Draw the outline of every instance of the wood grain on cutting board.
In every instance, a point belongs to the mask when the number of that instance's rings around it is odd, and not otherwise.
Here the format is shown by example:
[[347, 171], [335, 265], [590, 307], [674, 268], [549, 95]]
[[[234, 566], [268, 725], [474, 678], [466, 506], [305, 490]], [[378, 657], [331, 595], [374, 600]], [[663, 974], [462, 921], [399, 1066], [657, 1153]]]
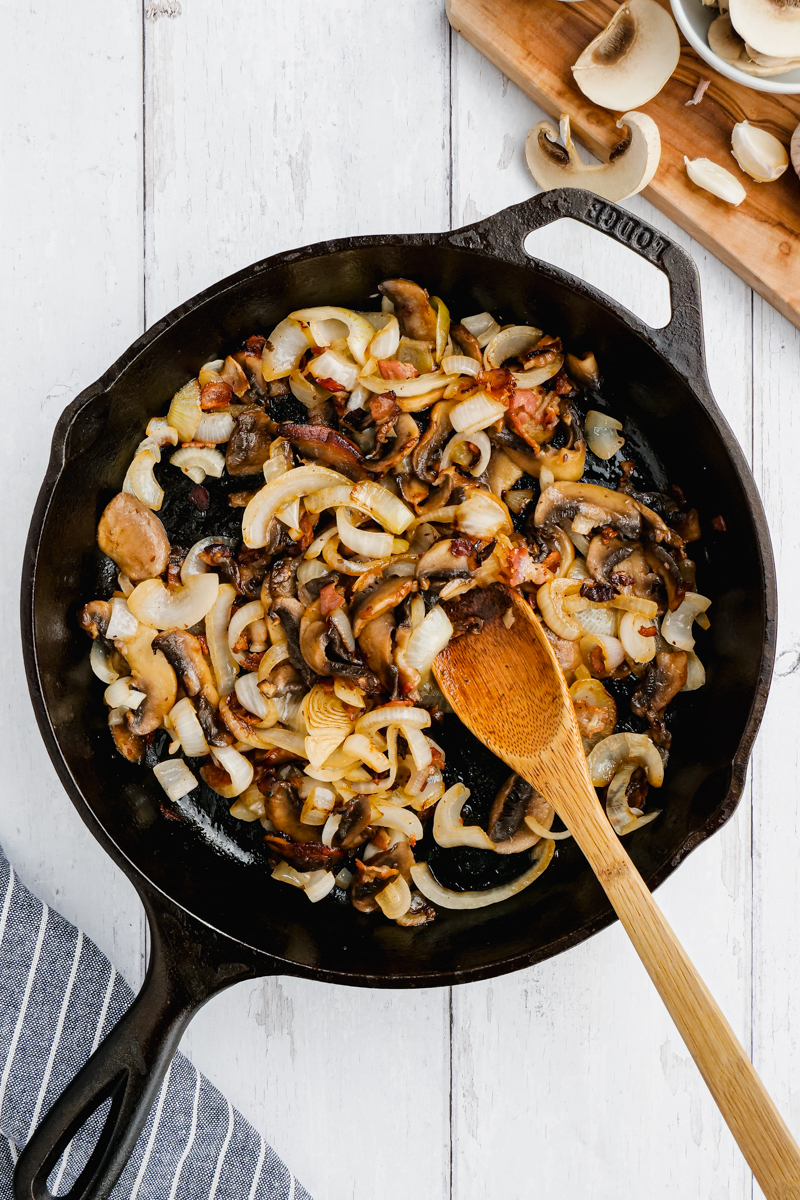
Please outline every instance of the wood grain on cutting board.
[[[800, 181], [791, 168], [775, 183], [759, 184], [740, 171], [729, 150], [732, 125], [745, 119], [774, 133], [786, 145], [800, 120], [800, 96], [771, 95], [746, 88], [714, 72], [681, 38], [681, 57], [676, 71], [659, 95], [640, 108], [655, 120], [661, 133], [662, 155], [656, 175], [643, 195], [706, 247], [800, 328]], [[545, 110], [557, 118], [563, 111], [570, 116], [574, 135], [602, 160], [620, 139], [615, 115], [592, 104], [575, 85], [570, 67], [618, 7], [610, 0], [584, 0], [580, 3], [563, 3], [558, 0], [448, 0], [447, 9], [451, 25]], [[683, 157], [708, 157], [740, 178], [747, 192], [747, 199], [736, 208], [691, 184], [686, 174]], [[710, 79], [710, 85], [700, 105], [686, 107], [700, 79]]]

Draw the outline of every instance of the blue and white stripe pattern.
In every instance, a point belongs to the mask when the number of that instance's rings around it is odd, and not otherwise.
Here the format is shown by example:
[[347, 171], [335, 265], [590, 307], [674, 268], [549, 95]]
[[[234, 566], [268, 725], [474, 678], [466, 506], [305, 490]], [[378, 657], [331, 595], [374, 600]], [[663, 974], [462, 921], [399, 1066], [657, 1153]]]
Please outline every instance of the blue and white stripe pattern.
[[[12, 1176], [19, 1148], [25, 1144], [44, 1113], [132, 1002], [133, 992], [94, 944], [66, 920], [35, 898], [21, 883], [0, 848], [0, 1200], [12, 1199]], [[131, 1159], [113, 1193], [114, 1200], [308, 1200], [308, 1193], [256, 1131], [181, 1053], [173, 1061]], [[97, 1135], [101, 1112], [72, 1141], [50, 1183], [55, 1195], [67, 1193]]]

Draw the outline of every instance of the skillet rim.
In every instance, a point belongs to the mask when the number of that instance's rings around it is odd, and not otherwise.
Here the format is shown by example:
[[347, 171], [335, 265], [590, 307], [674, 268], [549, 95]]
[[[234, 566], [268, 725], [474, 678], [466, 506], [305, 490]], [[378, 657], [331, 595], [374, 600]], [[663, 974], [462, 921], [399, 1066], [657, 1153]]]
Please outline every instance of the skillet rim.
[[[775, 657], [777, 626], [777, 583], [770, 536], [760, 496], [741, 447], [713, 397], [706, 372], [697, 273], [691, 258], [661, 233], [637, 218], [631, 218], [637, 229], [648, 231], [677, 256], [679, 269], [688, 267], [691, 275], [681, 283], [663, 262], [655, 262], [671, 283], [672, 318], [663, 330], [649, 327], [626, 308], [580, 278], [529, 255], [521, 244], [531, 229], [566, 216], [597, 226], [577, 209], [581, 198], [597, 203], [592, 194], [563, 189], [505, 209], [484, 220], [455, 230], [436, 233], [373, 235], [327, 240], [271, 255], [216, 282], [169, 312], [135, 340], [95, 382], [86, 388], [62, 411], [53, 433], [50, 459], [33, 511], [24, 553], [21, 595], [21, 632], [28, 685], [36, 719], [51, 761], [74, 806], [93, 835], [136, 887], [152, 920], [158, 918], [160, 907], [177, 911], [201, 928], [225, 939], [255, 961], [260, 974], [285, 974], [332, 983], [371, 987], [445, 986], [495, 977], [536, 964], [579, 944], [617, 919], [609, 904], [594, 920], [534, 950], [485, 965], [457, 970], [370, 974], [346, 970], [338, 971], [300, 964], [254, 946], [197, 915], [152, 881], [118, 844], [85, 797], [64, 756], [45, 701], [35, 642], [34, 606], [38, 552], [55, 486], [70, 460], [70, 433], [84, 408], [109, 389], [162, 334], [208, 302], [277, 267], [360, 249], [444, 246], [513, 265], [528, 265], [563, 289], [588, 298], [603, 307], [679, 375], [713, 425], [744, 494], [756, 536], [763, 586], [764, 621], [760, 663], [747, 719], [731, 764], [730, 782], [725, 797], [699, 829], [693, 831], [645, 882], [654, 891], [695, 849], [728, 822], [742, 796], [750, 754], [765, 709]], [[603, 230], [632, 249], [638, 249], [614, 231]], [[615, 212], [628, 219], [627, 211], [608, 205]]]

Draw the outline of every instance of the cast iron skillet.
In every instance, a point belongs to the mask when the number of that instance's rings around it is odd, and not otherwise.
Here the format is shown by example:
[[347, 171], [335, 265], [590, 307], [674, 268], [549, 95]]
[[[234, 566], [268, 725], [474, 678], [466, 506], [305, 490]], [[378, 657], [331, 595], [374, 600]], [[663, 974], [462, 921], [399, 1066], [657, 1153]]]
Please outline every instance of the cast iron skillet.
[[[408, 931], [332, 903], [312, 906], [304, 895], [277, 883], [228, 836], [230, 830], [200, 814], [196, 823], [166, 821], [160, 810], [160, 789], [149, 771], [134, 768], [114, 753], [75, 612], [97, 589], [96, 525], [102, 509], [119, 487], [144, 425], [203, 363], [251, 332], [267, 331], [293, 307], [329, 303], [360, 308], [382, 278], [404, 274], [443, 296], [456, 314], [485, 309], [559, 333], [572, 349], [593, 348], [604, 369], [606, 399], [630, 430], [638, 427], [664, 460], [648, 463], [658, 485], [679, 483], [699, 508], [704, 531], [703, 591], [713, 597], [713, 623], [701, 650], [709, 674], [705, 688], [681, 699], [660, 819], [630, 842], [629, 850], [649, 887], [661, 883], [690, 851], [727, 821], [740, 798], [748, 756], [764, 708], [773, 661], [776, 612], [774, 568], [765, 517], [743, 454], [710, 394], [704, 360], [698, 277], [690, 257], [658, 231], [587, 192], [560, 190], [537, 197], [462, 230], [428, 235], [353, 238], [278, 254], [223, 281], [160, 320], [62, 414], [29, 533], [22, 584], [22, 624], [26, 665], [37, 720], [53, 763], [84, 821], [139, 891], [150, 922], [153, 949], [144, 987], [131, 1008], [42, 1121], [16, 1167], [17, 1200], [48, 1200], [47, 1176], [71, 1137], [105, 1099], [112, 1103], [97, 1146], [69, 1197], [106, 1197], [124, 1168], [183, 1030], [194, 1012], [217, 991], [247, 977], [286, 973], [326, 982], [375, 987], [429, 987], [481, 979], [531, 965], [576, 944], [613, 921], [609, 904], [577, 849], [569, 843], [536, 886], [498, 907], [440, 914], [434, 925]], [[594, 288], [524, 253], [525, 235], [564, 216], [594, 226], [657, 266], [669, 279], [673, 317], [664, 329], [652, 330]], [[710, 521], [723, 514], [728, 533], [715, 533]]]

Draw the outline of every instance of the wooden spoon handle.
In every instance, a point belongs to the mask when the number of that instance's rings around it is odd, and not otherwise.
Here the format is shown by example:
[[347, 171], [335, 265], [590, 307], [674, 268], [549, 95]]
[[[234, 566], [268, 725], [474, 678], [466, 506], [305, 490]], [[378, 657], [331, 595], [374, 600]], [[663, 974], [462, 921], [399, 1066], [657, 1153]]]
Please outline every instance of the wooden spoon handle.
[[800, 1196], [800, 1150], [729, 1024], [673, 932], [600, 807], [597, 797], [587, 778], [578, 805], [574, 793], [564, 804], [559, 781], [555, 784], [552, 796], [546, 794], [567, 824], [587, 858], [662, 999], [767, 1200], [797, 1200]]

